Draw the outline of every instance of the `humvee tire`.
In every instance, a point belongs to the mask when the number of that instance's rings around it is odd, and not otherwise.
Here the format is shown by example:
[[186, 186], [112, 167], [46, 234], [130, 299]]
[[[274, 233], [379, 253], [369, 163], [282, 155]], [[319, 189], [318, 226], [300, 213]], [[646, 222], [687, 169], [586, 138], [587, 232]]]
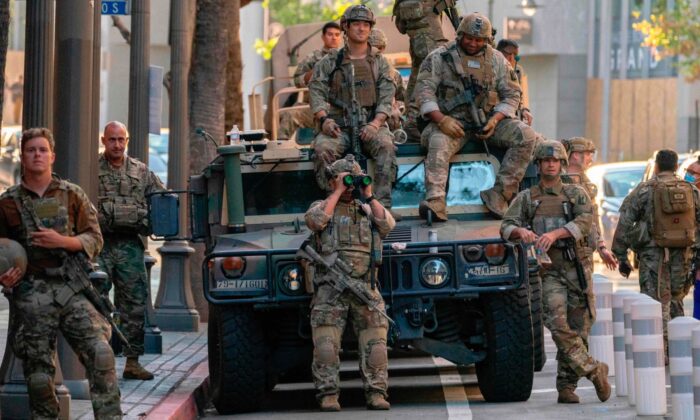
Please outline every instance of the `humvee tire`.
[[540, 276], [529, 274], [529, 288], [531, 308], [532, 317], [533, 339], [533, 348], [534, 368], [535, 372], [541, 372], [547, 360], [546, 356], [542, 307], [542, 285]]
[[530, 314], [530, 298], [526, 281], [519, 288], [503, 293], [492, 293], [483, 295], [484, 326], [486, 335], [486, 358], [475, 365], [480, 391], [487, 402], [505, 402], [524, 401], [528, 399], [532, 391], [534, 373], [532, 320]]
[[266, 358], [267, 351], [260, 322], [257, 321], [252, 308], [245, 306], [221, 306], [209, 304], [208, 347], [210, 382], [213, 403], [219, 414], [229, 414], [253, 411], [259, 408], [265, 397], [267, 389]]

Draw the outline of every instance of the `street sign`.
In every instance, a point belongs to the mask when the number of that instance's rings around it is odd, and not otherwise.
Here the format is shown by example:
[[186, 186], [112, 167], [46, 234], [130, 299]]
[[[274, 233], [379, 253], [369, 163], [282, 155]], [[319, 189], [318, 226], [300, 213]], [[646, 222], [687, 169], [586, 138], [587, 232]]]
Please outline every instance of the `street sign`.
[[103, 0], [101, 6], [101, 11], [102, 15], [128, 15], [130, 7], [129, 6], [129, 1], [125, 0], [117, 0], [113, 1]]

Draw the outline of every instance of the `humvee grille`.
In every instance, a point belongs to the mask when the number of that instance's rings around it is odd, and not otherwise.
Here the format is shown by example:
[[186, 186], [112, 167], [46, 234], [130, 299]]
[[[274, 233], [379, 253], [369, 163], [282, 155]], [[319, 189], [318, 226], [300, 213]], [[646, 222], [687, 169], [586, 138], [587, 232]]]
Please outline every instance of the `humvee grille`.
[[401, 242], [412, 242], [412, 230], [410, 226], [396, 226], [387, 236], [382, 242], [388, 243]]

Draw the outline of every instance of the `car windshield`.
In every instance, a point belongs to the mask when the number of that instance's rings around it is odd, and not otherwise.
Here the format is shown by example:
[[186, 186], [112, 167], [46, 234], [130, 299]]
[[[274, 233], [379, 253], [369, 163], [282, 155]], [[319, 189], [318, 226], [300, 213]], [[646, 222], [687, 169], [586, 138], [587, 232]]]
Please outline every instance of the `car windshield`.
[[[479, 192], [492, 187], [495, 182], [495, 169], [489, 161], [465, 161], [463, 162], [455, 162], [450, 165], [450, 172], [448, 182], [448, 189], [446, 201], [448, 206], [473, 205], [482, 205]], [[417, 166], [413, 164], [405, 164], [399, 165], [397, 182], [392, 193], [393, 208], [416, 208], [425, 195], [424, 176], [424, 163], [422, 162]]]
[[605, 196], [612, 197], [620, 197], [622, 198], [628, 195], [631, 190], [634, 189], [641, 180], [644, 174], [644, 168], [637, 169], [631, 169], [623, 171], [608, 172], [603, 176], [603, 180]]

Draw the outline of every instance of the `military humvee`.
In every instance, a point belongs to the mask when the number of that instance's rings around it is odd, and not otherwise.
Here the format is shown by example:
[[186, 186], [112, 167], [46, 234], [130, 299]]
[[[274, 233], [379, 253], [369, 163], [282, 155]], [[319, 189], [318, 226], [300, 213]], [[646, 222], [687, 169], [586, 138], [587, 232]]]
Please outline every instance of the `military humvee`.
[[[475, 364], [479, 387], [486, 401], [521, 401], [530, 398], [534, 370], [540, 370], [545, 360], [542, 334], [540, 282], [534, 265], [522, 245], [503, 242], [499, 235], [500, 222], [491, 217], [480, 200], [479, 191], [492, 187], [503, 151], [493, 148], [488, 155], [481, 144], [468, 143], [451, 161], [447, 199], [450, 221], [431, 224], [419, 219], [417, 207], [424, 194], [423, 172], [425, 152], [418, 143], [398, 145], [398, 176], [393, 192], [394, 209], [404, 217], [383, 242], [384, 255], [378, 278], [389, 316], [396, 320], [398, 337], [388, 343], [394, 351], [428, 353], [462, 365]], [[305, 286], [304, 271], [295, 255], [310, 233], [302, 220], [311, 202], [324, 197], [314, 178], [310, 146], [293, 141], [266, 141], [260, 132], [242, 132], [242, 145], [219, 146], [217, 158], [199, 175], [191, 177], [189, 189], [191, 237], [207, 243], [203, 272], [204, 292], [210, 306], [208, 333], [210, 383], [215, 408], [223, 414], [256, 410], [267, 394], [284, 375], [310, 374], [312, 347], [309, 319], [310, 294]], [[357, 348], [348, 330], [343, 348], [350, 352]], [[373, 174], [373, 163], [370, 159], [367, 172]]]

